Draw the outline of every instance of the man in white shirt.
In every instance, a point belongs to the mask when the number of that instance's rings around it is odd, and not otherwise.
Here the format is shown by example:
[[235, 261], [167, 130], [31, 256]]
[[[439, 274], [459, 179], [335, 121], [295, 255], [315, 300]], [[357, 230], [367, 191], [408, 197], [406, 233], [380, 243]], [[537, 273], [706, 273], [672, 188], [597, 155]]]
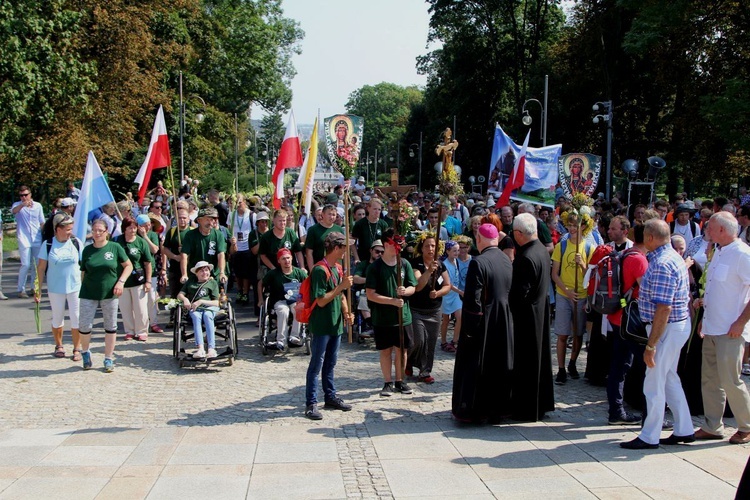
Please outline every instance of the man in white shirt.
[[702, 333], [704, 337], [702, 355], [702, 394], [704, 406], [705, 423], [695, 434], [695, 439], [712, 440], [723, 439], [723, 417], [725, 402], [729, 402], [737, 423], [737, 431], [730, 439], [731, 444], [744, 444], [750, 442], [750, 395], [740, 377], [740, 368], [745, 344], [750, 338], [750, 247], [741, 243], [737, 237], [738, 223], [732, 215], [726, 212], [719, 212], [712, 216], [707, 230], [711, 240], [718, 245], [708, 269], [704, 298], [695, 301], [704, 306], [705, 311], [702, 326]]
[[42, 243], [41, 230], [45, 220], [42, 207], [40, 203], [33, 201], [30, 189], [23, 184], [18, 191], [20, 200], [14, 203], [11, 210], [16, 220], [17, 239], [21, 265], [18, 278], [18, 295], [21, 299], [30, 297], [26, 291], [26, 284], [30, 266], [35, 278], [36, 274], [36, 260]]

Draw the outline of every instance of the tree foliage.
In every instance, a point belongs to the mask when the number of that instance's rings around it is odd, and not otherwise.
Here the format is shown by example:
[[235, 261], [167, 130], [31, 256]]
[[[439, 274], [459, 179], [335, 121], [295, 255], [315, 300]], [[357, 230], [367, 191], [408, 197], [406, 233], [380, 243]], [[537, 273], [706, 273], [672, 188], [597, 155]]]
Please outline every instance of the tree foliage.
[[[203, 176], [218, 169], [234, 172], [234, 143], [245, 144], [250, 103], [257, 103], [276, 112], [290, 107], [289, 81], [295, 73], [290, 61], [303, 34], [294, 21], [284, 18], [280, 0], [154, 0], [148, 3], [113, 0], [104, 3], [91, 0], [29, 0], [0, 4], [0, 179], [14, 183], [61, 185], [66, 179], [81, 179], [87, 151], [92, 148], [109, 177], [124, 190], [128, 189], [145, 155], [157, 106], [164, 105], [172, 150], [173, 166], [180, 167], [178, 74], [183, 71], [185, 112], [185, 169], [194, 176]], [[201, 123], [195, 119], [199, 112], [206, 117]], [[235, 129], [235, 114], [240, 122]], [[236, 141], [236, 129], [241, 137]]]

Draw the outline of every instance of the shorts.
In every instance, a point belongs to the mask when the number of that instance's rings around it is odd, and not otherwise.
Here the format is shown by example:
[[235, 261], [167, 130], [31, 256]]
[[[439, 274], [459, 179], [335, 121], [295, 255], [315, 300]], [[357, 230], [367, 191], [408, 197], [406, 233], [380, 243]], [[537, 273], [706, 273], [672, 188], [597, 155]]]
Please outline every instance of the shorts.
[[79, 305], [80, 309], [79, 316], [79, 331], [86, 333], [90, 332], [93, 328], [93, 323], [97, 308], [101, 307], [103, 319], [103, 327], [106, 332], [114, 333], [117, 329], [117, 317], [119, 302], [119, 298], [115, 297], [114, 298], [101, 300], [95, 300], [79, 298]]
[[250, 270], [250, 261], [253, 256], [251, 252], [248, 249], [247, 251], [237, 252], [233, 255], [231, 263], [235, 276], [240, 279], [251, 279]]
[[[377, 350], [381, 350], [388, 349], [392, 347], [400, 347], [400, 341], [399, 326], [373, 326], [374, 332], [375, 345]], [[407, 350], [413, 345], [413, 329], [411, 324], [403, 326], [404, 332], [404, 349]]]
[[257, 275], [257, 279], [260, 283], [262, 281], [264, 277], [269, 271], [269, 269], [263, 264], [259, 264]]
[[[556, 335], [570, 335], [572, 332], [573, 312], [573, 302], [569, 299], [561, 294], [557, 293], [556, 298], [556, 309], [554, 325]], [[577, 300], [577, 326], [575, 335], [580, 337], [584, 335], [586, 318], [585, 306], [587, 301], [585, 298]]]

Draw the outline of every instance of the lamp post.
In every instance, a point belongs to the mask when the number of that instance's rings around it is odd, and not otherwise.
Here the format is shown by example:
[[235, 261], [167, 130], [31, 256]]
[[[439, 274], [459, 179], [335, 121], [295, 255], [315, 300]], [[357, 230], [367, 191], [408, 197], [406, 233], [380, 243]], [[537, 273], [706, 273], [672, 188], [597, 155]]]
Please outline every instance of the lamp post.
[[418, 189], [421, 193], [422, 188], [421, 184], [422, 170], [422, 142], [423, 144], [422, 137], [422, 132], [420, 132], [420, 139], [419, 144], [415, 143], [410, 144], [409, 149], [409, 155], [412, 159], [415, 155], [414, 151], [411, 146], [418, 146], [418, 157], [419, 168], [418, 185]]
[[[254, 143], [254, 162], [253, 166], [254, 176], [255, 192], [257, 192], [257, 174], [258, 152], [258, 143], [257, 132], [251, 123], [248, 131], [252, 133], [252, 143]], [[248, 143], [248, 148], [250, 145]]]
[[[179, 77], [179, 95], [180, 103], [179, 105], [180, 111], [179, 115], [180, 119], [180, 170], [181, 174], [180, 183], [184, 180], [185, 173], [184, 166], [184, 144], [185, 122], [185, 102], [183, 99], [183, 88], [182, 73], [180, 70]], [[192, 93], [189, 97], [198, 99], [202, 104], [204, 111], [207, 106], [205, 101], [199, 96]], [[195, 121], [200, 124], [204, 119], [204, 114], [200, 112], [195, 115]]]
[[607, 127], [607, 146], [606, 161], [605, 198], [607, 201], [611, 201], [611, 157], [613, 126], [613, 105], [611, 100], [608, 101], [598, 102], [591, 107], [594, 112], [604, 111], [602, 114], [597, 114], [592, 120], [594, 124], [598, 124], [600, 120], [606, 121]]
[[533, 120], [525, 106], [530, 102], [535, 102], [541, 107], [541, 116], [542, 126], [540, 132], [540, 137], [542, 140], [542, 146], [546, 147], [547, 129], [547, 113], [548, 91], [548, 75], [545, 75], [544, 100], [544, 105], [538, 99], [528, 99], [523, 103], [522, 110], [523, 115], [522, 118], [522, 123], [527, 126], [531, 126]]

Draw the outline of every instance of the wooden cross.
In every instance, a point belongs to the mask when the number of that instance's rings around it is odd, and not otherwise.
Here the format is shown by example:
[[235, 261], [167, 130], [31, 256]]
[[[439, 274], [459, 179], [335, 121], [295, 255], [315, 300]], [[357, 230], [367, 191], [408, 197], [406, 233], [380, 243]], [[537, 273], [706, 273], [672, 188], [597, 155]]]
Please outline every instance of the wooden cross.
[[413, 185], [399, 185], [398, 174], [399, 170], [396, 168], [392, 168], [390, 172], [391, 180], [390, 186], [386, 186], [383, 188], [385, 192], [378, 188], [377, 191], [380, 197], [390, 201], [392, 207], [396, 207], [396, 203], [401, 199], [405, 198], [410, 193], [417, 190], [417, 186]]

